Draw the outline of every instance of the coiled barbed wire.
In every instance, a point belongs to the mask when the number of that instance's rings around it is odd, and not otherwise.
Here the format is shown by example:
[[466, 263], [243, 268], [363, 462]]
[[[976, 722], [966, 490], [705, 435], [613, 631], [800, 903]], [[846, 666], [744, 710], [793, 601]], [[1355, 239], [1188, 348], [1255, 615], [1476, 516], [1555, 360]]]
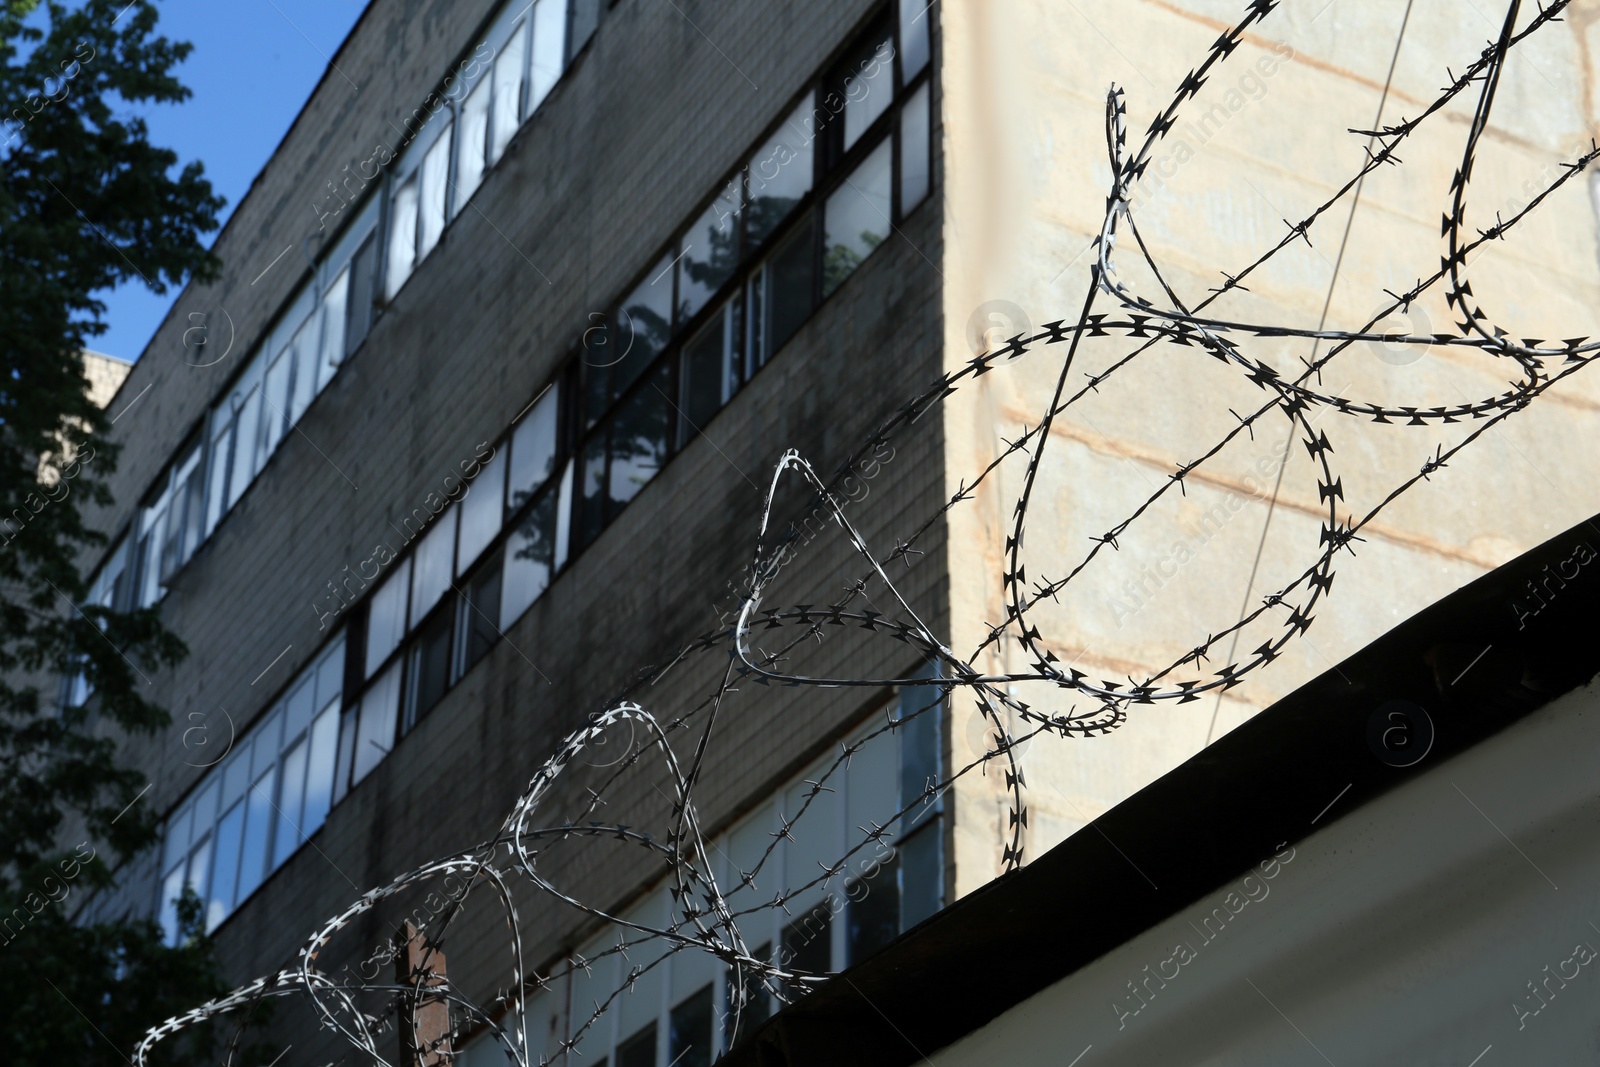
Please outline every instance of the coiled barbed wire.
[[[1106, 100], [1106, 136], [1112, 179], [1084, 298], [1075, 320], [1060, 319], [984, 352], [925, 387], [880, 424], [827, 482], [792, 449], [774, 466], [735, 623], [690, 642], [665, 665], [643, 672], [622, 696], [567, 736], [538, 770], [494, 836], [470, 850], [420, 866], [364, 895], [314, 930], [289, 965], [152, 1029], [133, 1054], [140, 1067], [162, 1040], [188, 1027], [283, 996], [309, 999], [320, 1022], [377, 1065], [389, 1063], [378, 1046], [383, 1020], [363, 1011], [357, 995], [387, 997], [388, 1011], [423, 993], [449, 1002], [458, 1021], [448, 1039], [486, 1030], [518, 1067], [545, 1062], [532, 1051], [522, 1010], [525, 994], [613, 954], [629, 962], [628, 977], [584, 1018], [576, 1005], [562, 1050], [569, 1051], [638, 978], [678, 952], [707, 952], [729, 966], [736, 989], [751, 981], [783, 1000], [824, 979], [754, 955], [740, 925], [838, 877], [857, 854], [884, 841], [898, 821], [973, 771], [1001, 764], [1010, 810], [1000, 857], [1006, 870], [1022, 863], [1026, 784], [1016, 750], [1036, 734], [1088, 738], [1123, 725], [1135, 705], [1191, 701], [1232, 688], [1307, 631], [1333, 583], [1336, 559], [1382, 511], [1488, 432], [1596, 358], [1600, 340], [1513, 338], [1475, 299], [1467, 273], [1471, 255], [1507, 234], [1600, 155], [1594, 141], [1521, 209], [1470, 236], [1467, 190], [1507, 58], [1516, 47], [1558, 18], [1571, 0], [1553, 0], [1517, 30], [1520, 0], [1510, 0], [1500, 32], [1415, 118], [1356, 132], [1376, 145], [1353, 175], [1260, 255], [1190, 307], [1170, 285], [1136, 225], [1131, 198], [1163, 139], [1252, 27], [1273, 14], [1279, 0], [1252, 0], [1241, 20], [1213, 44], [1130, 154], [1123, 92], [1113, 86]], [[855, 845], [803, 885], [781, 888], [770, 901], [734, 908], [791, 827], [866, 744], [922, 715], [940, 715], [943, 699], [911, 709], [847, 743], [802, 794], [800, 806], [749, 871], [723, 886], [711, 868], [693, 794], [726, 701], [739, 683], [878, 688], [907, 684], [905, 677], [811, 676], [782, 669], [795, 648], [844, 627], [901, 642], [940, 668], [930, 685], [971, 697], [993, 745], [863, 831]], [[1274, 413], [1285, 417], [1315, 464], [1320, 538], [1310, 563], [1238, 619], [1144, 679], [1096, 680], [1060, 659], [1032, 615], [1061, 593], [1189, 475]], [[1091, 547], [1058, 578], [1028, 578], [1023, 555], [1027, 521], [1055, 420], [1159, 344], [1192, 349], [1240, 371], [1265, 397], [1210, 447], [1176, 469], [1127, 516], [1092, 539]], [[1295, 242], [1379, 167], [1402, 165], [1397, 149], [1430, 119], [1476, 87], [1476, 96], [1441, 228], [1445, 250], [1438, 270], [1390, 300], [1355, 330], [1268, 325], [1204, 313]], [[1055, 386], [1039, 422], [1023, 431], [890, 551], [878, 556], [845, 513], [837, 485], [843, 477], [950, 396], [998, 366], [1062, 351]], [[474, 1001], [459, 981], [369, 982], [334, 976], [317, 966], [330, 941], [359, 917], [407, 890], [453, 876], [468, 884], [425, 929], [428, 946], [441, 947], [471, 892], [497, 900], [510, 934], [506, 980], [492, 997]], [[1009, 460], [1027, 458], [1004, 546], [1003, 616], [966, 657], [951, 649], [915, 611], [888, 571]], [[1320, 389], [1321, 371], [1357, 343], [1469, 350], [1504, 362], [1511, 375], [1506, 392], [1450, 405], [1423, 407], [1355, 400]], [[612, 913], [572, 895], [540, 872], [538, 856], [547, 842], [601, 837], [642, 847], [667, 868], [674, 904], [671, 920], [661, 928]], [[1326, 411], [1396, 427], [1478, 423], [1452, 446], [1444, 446], [1362, 515], [1338, 513], [1345, 496], [1328, 433], [1313, 424]], [[775, 583], [798, 553], [799, 531], [774, 524], [774, 500], [790, 476], [808, 487], [867, 568], [833, 604], [762, 607]], [[547, 976], [528, 970], [512, 887], [519, 883], [619, 931], [619, 944], [588, 960], [574, 952]], [[664, 838], [595, 816], [611, 788], [636, 773], [646, 758], [658, 761], [671, 783], [672, 827]], [[543, 809], [565, 770], [622, 725], [649, 738], [610, 768], [576, 819], [542, 823]], [[637, 696], [689, 658], [718, 652], [729, 655], [716, 689], [691, 710], [664, 722], [638, 702]], [[1399, 334], [1374, 327], [1434, 290], [1461, 319], [1452, 333]], [[1249, 342], [1286, 337], [1329, 343], [1291, 379], [1248, 352]], [[1082, 340], [1104, 336], [1139, 342], [1072, 393], [1067, 388]], [[1119, 272], [1114, 254], [1124, 228], [1159, 287], [1163, 303], [1136, 296]], [[1264, 619], [1275, 619], [1279, 631], [1237, 662], [1202, 671], [1215, 646]], [[1003, 641], [1014, 642], [1031, 661], [1026, 669], [984, 673], [974, 664]], [[1051, 711], [1014, 695], [1024, 682], [1087, 704]], [[869, 587], [888, 591], [895, 613], [865, 609]], [[681, 762], [669, 735], [691, 730], [694, 752]], [[631, 964], [629, 949], [648, 944], [659, 955], [647, 964]], [[757, 628], [787, 642], [767, 652], [752, 639]]]

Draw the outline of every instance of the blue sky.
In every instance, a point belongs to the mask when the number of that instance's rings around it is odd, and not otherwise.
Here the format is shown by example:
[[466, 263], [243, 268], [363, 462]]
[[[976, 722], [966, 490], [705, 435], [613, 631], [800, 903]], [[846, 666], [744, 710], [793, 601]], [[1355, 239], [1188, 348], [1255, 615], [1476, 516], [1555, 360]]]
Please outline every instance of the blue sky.
[[[192, 41], [195, 49], [177, 73], [194, 94], [186, 104], [140, 108], [149, 123], [151, 143], [175, 149], [181, 163], [199, 158], [214, 189], [228, 201], [220, 220], [225, 222], [292, 123], [365, 6], [367, 0], [160, 0], [158, 31], [171, 39]], [[91, 341], [91, 348], [127, 360], [137, 359], [178, 293], [174, 287], [157, 297], [137, 281], [99, 295], [106, 303], [107, 332]]]

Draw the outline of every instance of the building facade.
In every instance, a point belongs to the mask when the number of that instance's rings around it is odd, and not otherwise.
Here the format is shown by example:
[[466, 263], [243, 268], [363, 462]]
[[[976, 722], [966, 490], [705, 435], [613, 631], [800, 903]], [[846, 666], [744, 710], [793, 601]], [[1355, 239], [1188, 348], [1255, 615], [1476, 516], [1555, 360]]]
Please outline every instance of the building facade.
[[[175, 930], [174, 897], [191, 886], [231, 978], [272, 972], [348, 902], [419, 864], [485, 842], [559, 742], [625, 694], [692, 752], [710, 700], [730, 702], [697, 766], [693, 801], [715, 877], [755, 909], [750, 944], [804, 971], [837, 971], [1003, 870], [1012, 810], [1004, 775], [973, 773], [922, 803], [925, 789], [993, 750], [992, 730], [961, 700], [942, 707], [924, 660], [905, 642], [838, 629], [761, 653], [810, 678], [906, 680], [907, 685], [767, 686], [740, 672], [729, 694], [727, 627], [737, 614], [775, 465], [790, 448], [837, 482], [851, 524], [889, 566], [904, 605], [962, 656], [1003, 616], [1004, 542], [1020, 476], [1004, 466], [965, 507], [941, 511], [1047, 404], [1060, 364], [1037, 354], [967, 384], [881, 447], [862, 447], [913, 393], [992, 346], [1077, 308], [1111, 173], [1103, 150], [1106, 83], [1124, 83], [1138, 127], [1239, 11], [1218, 3], [1127, 3], [1113, 16], [1042, 5], [847, 0], [754, 7], [591, 0], [372, 1], [217, 243], [223, 277], [185, 291], [111, 404], [123, 450], [106, 554], [86, 562], [97, 602], [160, 607], [191, 655], [150, 682], [174, 718], [165, 736], [126, 742], [165, 821], [163, 848], [127, 866], [101, 908], [150, 910]], [[1471, 493], [1406, 499], [1330, 603], [1333, 626], [1214, 704], [1154, 708], [1093, 742], [1035, 737], [1019, 755], [1032, 781], [1023, 856], [1035, 855], [1409, 613], [1597, 507], [1585, 461], [1565, 454], [1595, 412], [1594, 384], [1577, 378], [1538, 430], [1515, 421], [1451, 475]], [[1241, 43], [1180, 164], [1154, 167], [1140, 212], [1151, 247], [1197, 292], [1256, 254], [1363, 158], [1352, 129], [1430, 96], [1442, 70], [1484, 33], [1336, 6], [1322, 18], [1288, 4]], [[614, 917], [657, 927], [681, 908], [663, 864], [640, 851], [572, 833], [540, 853], [540, 869], [565, 897], [518, 889], [519, 964], [494, 908], [463, 909], [448, 941], [451, 978], [482, 1003], [522, 986], [536, 1053], [621, 1066], [707, 1063], [733, 1039], [737, 990], [711, 956], [617, 954]], [[1316, 492], [1278, 427], [1217, 460], [1153, 529], [1049, 617], [1049, 647], [1108, 678], [1149, 673], [1236, 617], [1317, 539]], [[1059, 421], [1029, 547], [1068, 560], [1217, 431], [1240, 384], [1169, 351]], [[1351, 217], [1340, 265], [1310, 250], [1254, 282], [1239, 315], [1349, 322], [1437, 246], [1428, 233], [1453, 142], [1445, 135], [1416, 152], [1424, 178], [1373, 176]], [[1573, 335], [1600, 278], [1588, 190], [1573, 184], [1528, 220], [1540, 251], [1496, 252], [1481, 265], [1539, 336]], [[569, 768], [539, 811], [544, 827], [623, 823], [668, 834], [678, 806], [658, 744], [624, 731]], [[773, 520], [798, 546], [765, 603], [806, 605], [885, 596], [838, 525], [789, 471], [773, 493]], [[1576, 28], [1549, 46], [1557, 99], [1506, 110], [1488, 197], [1513, 196], [1593, 126], [1577, 80], [1588, 41]], [[1441, 390], [1493, 391], [1494, 371], [1432, 356], [1415, 370], [1360, 351], [1334, 387], [1434, 398]], [[398, 920], [439, 908], [400, 900], [343, 928], [317, 966], [373, 980]], [[1350, 449], [1383, 490], [1414, 463], [1419, 441], [1369, 433]], [[275, 1022], [313, 1063], [337, 1060], [344, 1046], [305, 1004]], [[832, 861], [861, 847], [892, 821], [892, 858], [838, 872]], [[1002, 642], [974, 665], [999, 674], [1023, 666]], [[738, 1026], [774, 1007], [750, 990]], [[1515, 460], [1545, 483], [1492, 477]], [[493, 1046], [471, 1020], [472, 1057]], [[1200, 568], [1164, 558], [1181, 541]]]

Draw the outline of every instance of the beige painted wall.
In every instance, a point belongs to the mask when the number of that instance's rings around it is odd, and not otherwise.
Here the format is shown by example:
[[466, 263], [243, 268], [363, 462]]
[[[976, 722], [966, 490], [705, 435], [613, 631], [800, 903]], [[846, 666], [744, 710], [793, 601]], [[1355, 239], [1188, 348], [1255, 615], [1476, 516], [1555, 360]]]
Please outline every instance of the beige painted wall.
[[[946, 185], [945, 360], [952, 371], [973, 356], [967, 332], [986, 301], [1009, 301], [1027, 322], [990, 321], [997, 337], [1079, 313], [1111, 173], [1104, 145], [1105, 92], [1113, 82], [1127, 90], [1129, 139], [1136, 144], [1180, 81], [1246, 7], [1240, 0], [1124, 0], [1096, 3], [943, 2]], [[1385, 511], [1346, 555], [1307, 635], [1220, 700], [1137, 707], [1123, 729], [1092, 740], [1035, 739], [1020, 757], [1030, 785], [1028, 854], [1036, 855], [1253, 714], [1448, 592], [1600, 509], [1594, 435], [1600, 376], [1589, 372], [1562, 384]], [[1271, 245], [1358, 169], [1374, 122], [1406, 5], [1400, 0], [1289, 0], [1255, 29], [1183, 112], [1140, 189], [1134, 217], [1168, 281], [1191, 306]], [[1189, 477], [1186, 495], [1167, 496], [1053, 602], [1030, 614], [1051, 650], [1095, 677], [1142, 680], [1230, 624], [1314, 560], [1325, 508], [1308, 454], [1276, 412]], [[1030, 506], [1025, 561], [1030, 579], [1061, 577], [1180, 466], [1209, 448], [1267, 395], [1199, 349], [1158, 344], [1056, 422]], [[1398, 151], [1405, 165], [1380, 169], [1312, 231], [1210, 310], [1226, 318], [1312, 327], [1358, 329], [1387, 298], [1439, 267], [1441, 217], [1475, 97], [1465, 93]], [[1472, 182], [1467, 226], [1481, 228], [1516, 210], [1597, 132], [1594, 77], [1600, 2], [1584, 0], [1522, 47], [1506, 69]], [[1569, 337], [1597, 331], [1600, 277], [1594, 202], [1585, 175], [1544, 203], [1511, 236], [1468, 261], [1474, 294], [1493, 320], [1522, 337]], [[948, 491], [969, 480], [1047, 406], [1065, 353], [1061, 345], [1037, 350], [966, 385], [945, 404]], [[1025, 468], [1014, 456], [950, 517], [952, 646], [965, 655], [1004, 613], [1002, 549]], [[1401, 365], [1369, 346], [1353, 346], [1327, 366], [1322, 388], [1353, 400], [1425, 406], [1455, 404], [1504, 391], [1508, 369], [1486, 356], [1434, 350]], [[1503, 9], [1418, 0], [1405, 30], [1382, 120], [1415, 116], [1496, 35]], [[1337, 515], [1362, 514], [1473, 425], [1379, 426], [1330, 410], [1311, 413], [1333, 446], [1332, 466], [1346, 493]], [[964, 777], [955, 792], [955, 863], [960, 894], [998, 874], [1006, 804], [1001, 774]], [[956, 701], [951, 757], [959, 767], [988, 744], [969, 700]], [[1071, 390], [1134, 347], [1125, 339], [1097, 338], [1079, 350]], [[1313, 353], [1309, 340], [1242, 341], [1246, 352], [1288, 373]], [[1224, 640], [1206, 666], [1213, 671], [1281, 632], [1284, 608], [1242, 632], [1232, 657]], [[1452, 331], [1452, 318], [1437, 289], [1389, 328]], [[1162, 296], [1123, 228], [1116, 264], [1140, 296]], [[1065, 711], [1073, 702], [1047, 686], [1023, 685], [1016, 692], [1033, 706]], [[986, 653], [981, 670], [1027, 669], [1015, 645]], [[1288, 460], [1276, 505], [1269, 507], [1284, 447]]]

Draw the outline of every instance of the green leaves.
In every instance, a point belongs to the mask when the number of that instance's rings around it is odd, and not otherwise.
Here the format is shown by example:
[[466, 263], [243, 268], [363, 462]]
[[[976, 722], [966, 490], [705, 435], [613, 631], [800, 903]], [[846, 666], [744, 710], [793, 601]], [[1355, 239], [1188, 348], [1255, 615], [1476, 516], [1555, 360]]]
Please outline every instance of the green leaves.
[[[89, 507], [112, 503], [104, 479], [116, 467], [117, 447], [101, 438], [108, 418], [88, 397], [81, 350], [105, 328], [94, 292], [132, 281], [159, 292], [192, 278], [214, 278], [217, 262], [199, 238], [216, 227], [220, 207], [200, 164], [150, 142], [139, 105], [182, 102], [190, 94], [172, 72], [191, 47], [156, 35], [157, 12], [150, 0], [86, 0], [70, 8], [50, 0], [6, 0], [0, 7], [0, 773], [0, 955], [0, 1023], [7, 1035], [9, 1064], [119, 1064], [146, 1028], [218, 991], [216, 975], [201, 929], [199, 901], [190, 899], [181, 945], [169, 949], [157, 924], [139, 919], [73, 923], [90, 892], [112, 885], [114, 868], [156, 841], [156, 819], [147, 804], [134, 804], [148, 784], [140, 772], [116, 765], [119, 734], [154, 732], [168, 723], [167, 711], [151, 700], [152, 676], [181, 659], [185, 648], [161, 623], [158, 609], [122, 613], [82, 603], [87, 591], [78, 569], [107, 538], [84, 522]], [[80, 670], [94, 688], [89, 708], [58, 708], [57, 681]], [[199, 1034], [174, 1062], [205, 1062], [207, 1036]], [[84, 836], [76, 851], [61, 846]]]

